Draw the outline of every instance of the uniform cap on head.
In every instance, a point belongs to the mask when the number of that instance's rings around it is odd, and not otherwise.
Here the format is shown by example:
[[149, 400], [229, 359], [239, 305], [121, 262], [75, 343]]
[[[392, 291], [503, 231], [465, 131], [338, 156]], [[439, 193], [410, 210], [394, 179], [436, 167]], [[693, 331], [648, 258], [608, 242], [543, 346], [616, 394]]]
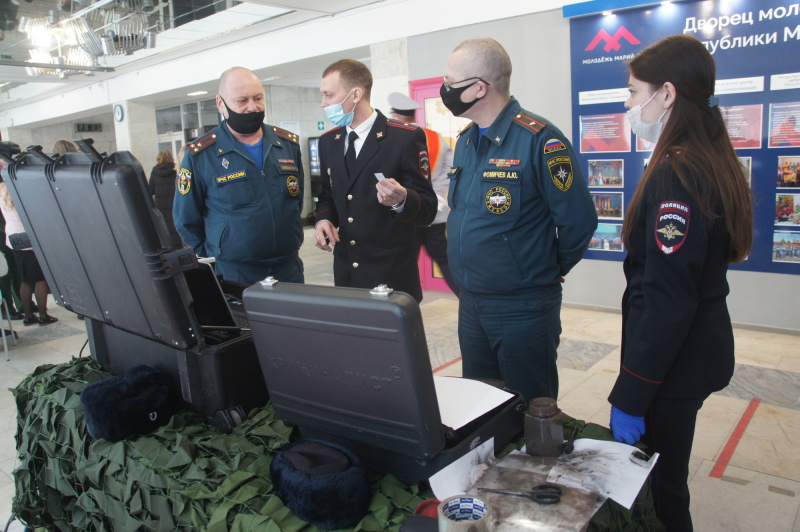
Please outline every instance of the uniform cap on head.
[[413, 117], [415, 109], [422, 109], [421, 105], [409, 97], [399, 92], [393, 92], [387, 97], [393, 113], [400, 114], [400, 115]]

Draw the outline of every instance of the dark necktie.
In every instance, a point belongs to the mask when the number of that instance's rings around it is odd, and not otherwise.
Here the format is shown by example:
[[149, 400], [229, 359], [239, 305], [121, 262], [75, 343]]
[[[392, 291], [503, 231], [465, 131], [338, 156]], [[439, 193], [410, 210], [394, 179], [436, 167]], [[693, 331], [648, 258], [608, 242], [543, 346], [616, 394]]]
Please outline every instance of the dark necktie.
[[348, 147], [345, 154], [345, 162], [348, 173], [349, 173], [355, 168], [356, 158], [356, 152], [354, 144], [358, 136], [355, 131], [351, 131], [348, 136]]

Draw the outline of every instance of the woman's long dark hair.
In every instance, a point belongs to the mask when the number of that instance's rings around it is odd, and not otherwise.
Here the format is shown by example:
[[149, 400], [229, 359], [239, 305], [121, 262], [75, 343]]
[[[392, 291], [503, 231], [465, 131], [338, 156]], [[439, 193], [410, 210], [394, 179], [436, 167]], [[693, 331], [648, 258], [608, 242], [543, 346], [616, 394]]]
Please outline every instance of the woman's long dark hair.
[[[696, 38], [684, 35], [673, 35], [654, 43], [637, 54], [628, 65], [629, 74], [651, 85], [654, 91], [668, 82], [673, 83], [677, 94], [668, 120], [664, 126], [647, 167], [632, 198], [623, 227], [624, 244], [630, 249], [633, 227], [642, 208], [644, 191], [660, 162], [671, 164], [682, 185], [707, 216], [722, 216], [730, 237], [729, 262], [739, 262], [747, 256], [751, 247], [753, 229], [751, 193], [742, 167], [734, 150], [718, 106], [710, 106], [709, 98], [714, 94], [715, 78], [715, 65], [712, 57], [703, 44]], [[689, 173], [700, 178], [689, 179]]]

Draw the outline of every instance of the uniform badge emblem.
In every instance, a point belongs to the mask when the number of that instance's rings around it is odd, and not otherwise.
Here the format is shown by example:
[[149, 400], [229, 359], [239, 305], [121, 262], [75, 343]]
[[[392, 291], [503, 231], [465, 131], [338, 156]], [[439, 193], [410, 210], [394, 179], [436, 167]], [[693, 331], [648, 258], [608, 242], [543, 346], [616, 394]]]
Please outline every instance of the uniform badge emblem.
[[292, 175], [287, 177], [286, 183], [287, 189], [292, 197], [297, 197], [300, 191], [300, 187], [299, 182], [296, 176]]
[[565, 144], [559, 139], [555, 138], [548, 140], [545, 144], [542, 152], [546, 155], [554, 152], [566, 150]]
[[377, 132], [376, 137], [379, 139], [383, 137], [384, 135], [385, 134], [381, 131], [379, 132]]
[[520, 164], [520, 160], [516, 159], [505, 159], [491, 158], [488, 162], [489, 165], [493, 165], [501, 168], [505, 168], [513, 166], [517, 166]]
[[510, 193], [506, 188], [499, 186], [490, 188], [485, 197], [485, 203], [488, 210], [495, 214], [502, 214], [510, 210], [512, 198]]
[[573, 172], [571, 158], [568, 156], [564, 155], [553, 157], [547, 161], [552, 180], [556, 187], [562, 191], [566, 191], [571, 187], [573, 180]]
[[340, 134], [338, 134], [336, 135], [334, 140], [338, 140], [340, 139], [342, 135]]
[[229, 162], [226, 158], [223, 158], [221, 162], [222, 166], [226, 169], [228, 169], [230, 163]]
[[192, 174], [189, 170], [185, 168], [181, 168], [179, 173], [178, 182], [178, 190], [182, 195], [186, 195], [190, 191], [191, 185]]
[[656, 218], [655, 231], [654, 235], [660, 250], [666, 254], [672, 254], [682, 247], [687, 237], [688, 233], [690, 218], [690, 210], [689, 206], [683, 203], [672, 201], [667, 202], [662, 202], [657, 213]]
[[430, 165], [427, 151], [424, 150], [419, 152], [419, 167], [422, 174], [425, 178], [430, 178]]

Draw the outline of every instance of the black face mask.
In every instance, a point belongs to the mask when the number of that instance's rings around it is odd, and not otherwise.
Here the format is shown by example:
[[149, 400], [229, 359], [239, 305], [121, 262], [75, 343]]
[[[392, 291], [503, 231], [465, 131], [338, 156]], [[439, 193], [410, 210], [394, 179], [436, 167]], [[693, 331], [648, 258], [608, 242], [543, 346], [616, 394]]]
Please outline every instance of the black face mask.
[[440, 88], [440, 94], [443, 103], [450, 111], [455, 116], [460, 116], [472, 107], [481, 98], [477, 98], [470, 102], [465, 102], [461, 101], [461, 97], [462, 93], [479, 81], [477, 79], [476, 81], [463, 87], [446, 89], [447, 88], [444, 82]]
[[265, 116], [265, 111], [260, 111], [249, 113], [237, 113], [230, 108], [224, 100], [222, 100], [229, 114], [226, 122], [231, 129], [240, 134], [245, 135], [249, 135], [254, 133], [260, 129], [263, 123]]

